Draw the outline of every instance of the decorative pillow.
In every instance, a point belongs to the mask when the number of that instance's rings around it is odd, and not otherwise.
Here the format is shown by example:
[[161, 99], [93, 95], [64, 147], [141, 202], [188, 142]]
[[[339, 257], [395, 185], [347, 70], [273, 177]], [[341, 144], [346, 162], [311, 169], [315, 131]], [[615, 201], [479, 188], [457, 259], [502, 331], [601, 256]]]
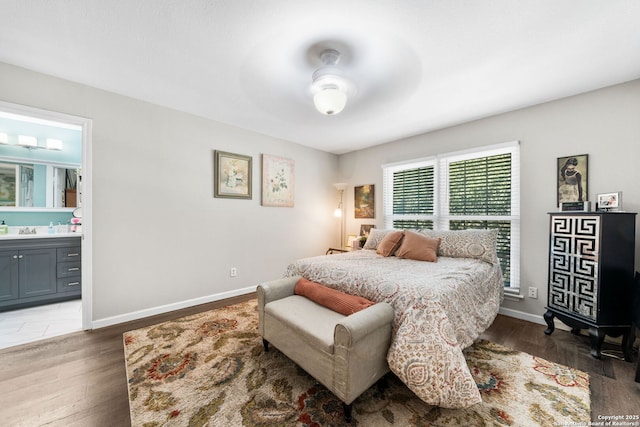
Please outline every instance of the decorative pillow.
[[369, 233], [369, 235], [362, 249], [376, 249], [384, 237], [389, 233], [397, 230], [389, 229], [378, 229], [372, 228]]
[[397, 249], [395, 255], [400, 258], [404, 258], [422, 261], [436, 262], [438, 249], [440, 242], [440, 238], [431, 238], [422, 234], [410, 231], [405, 231], [400, 247]]
[[304, 278], [300, 278], [295, 286], [295, 294], [303, 296], [313, 301], [334, 311], [347, 316], [367, 308], [376, 303], [361, 297], [347, 294], [342, 292], [322, 285], [308, 280]]
[[385, 236], [381, 241], [376, 249], [376, 253], [385, 257], [388, 257], [393, 255], [400, 245], [404, 235], [404, 231], [392, 231], [385, 235]]
[[423, 229], [419, 232], [433, 238], [441, 238], [441, 243], [438, 250], [438, 256], [461, 258], [470, 258], [479, 259], [492, 264], [497, 264], [499, 261], [497, 255], [497, 242], [498, 230], [471, 229], [463, 230], [448, 230], [438, 231]]

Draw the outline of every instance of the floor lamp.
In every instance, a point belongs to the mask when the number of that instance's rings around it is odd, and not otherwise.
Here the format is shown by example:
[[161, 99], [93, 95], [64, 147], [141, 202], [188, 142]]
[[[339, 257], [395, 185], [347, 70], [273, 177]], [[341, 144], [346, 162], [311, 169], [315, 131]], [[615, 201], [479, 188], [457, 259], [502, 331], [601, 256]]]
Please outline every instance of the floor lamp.
[[339, 248], [345, 246], [344, 238], [345, 228], [345, 217], [343, 203], [343, 197], [344, 191], [347, 185], [346, 183], [335, 183], [334, 186], [339, 192], [339, 202], [338, 206], [334, 212], [334, 216], [339, 217], [340, 219], [340, 237]]

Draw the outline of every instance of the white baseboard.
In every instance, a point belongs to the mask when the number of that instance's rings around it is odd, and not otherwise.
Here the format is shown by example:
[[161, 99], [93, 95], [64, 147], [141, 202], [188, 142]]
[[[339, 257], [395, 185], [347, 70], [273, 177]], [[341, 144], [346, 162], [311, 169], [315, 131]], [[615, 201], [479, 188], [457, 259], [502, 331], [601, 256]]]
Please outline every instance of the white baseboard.
[[[535, 315], [517, 310], [501, 307], [499, 310], [499, 314], [531, 322], [537, 324], [543, 325], [547, 325], [542, 315]], [[568, 331], [572, 330], [567, 325], [556, 319], [555, 324], [555, 328]]]
[[[250, 293], [255, 292], [258, 285], [240, 289], [188, 300], [124, 314], [95, 320], [92, 323], [92, 329], [97, 329], [122, 323], [186, 308]], [[501, 307], [499, 310], [499, 314], [523, 320], [542, 325], [547, 325], [542, 315], [535, 315], [517, 310]], [[556, 328], [564, 330], [571, 330], [559, 320], [556, 324]]]
[[236, 296], [248, 294], [256, 291], [257, 285], [245, 288], [188, 300], [124, 314], [101, 319], [93, 320], [91, 325], [91, 329], [96, 329], [135, 320], [186, 308], [198, 305], [221, 300]]

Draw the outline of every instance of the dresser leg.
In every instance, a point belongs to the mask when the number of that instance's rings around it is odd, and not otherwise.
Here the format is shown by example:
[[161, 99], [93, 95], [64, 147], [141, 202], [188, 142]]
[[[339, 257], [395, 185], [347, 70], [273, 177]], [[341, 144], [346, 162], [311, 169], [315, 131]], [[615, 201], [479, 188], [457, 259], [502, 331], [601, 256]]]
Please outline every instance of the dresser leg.
[[554, 319], [554, 313], [549, 310], [548, 310], [544, 313], [543, 317], [548, 326], [548, 328], [543, 332], [547, 335], [549, 335], [553, 333], [555, 328]]
[[604, 341], [605, 335], [604, 331], [597, 328], [590, 328], [589, 333], [591, 345], [591, 354], [594, 358], [601, 359], [601, 351], [602, 345]]
[[633, 362], [633, 346], [635, 339], [635, 326], [631, 325], [628, 329], [623, 336], [622, 345], [625, 361], [629, 362]]

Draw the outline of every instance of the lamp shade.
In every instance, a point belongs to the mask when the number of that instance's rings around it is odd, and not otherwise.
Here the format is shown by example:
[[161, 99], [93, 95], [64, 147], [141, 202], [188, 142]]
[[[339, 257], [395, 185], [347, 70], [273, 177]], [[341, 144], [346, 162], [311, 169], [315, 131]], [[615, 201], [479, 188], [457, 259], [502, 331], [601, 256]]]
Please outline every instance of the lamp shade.
[[336, 88], [324, 88], [314, 94], [314, 105], [319, 112], [326, 115], [332, 115], [340, 113], [345, 108], [347, 101], [347, 94]]

